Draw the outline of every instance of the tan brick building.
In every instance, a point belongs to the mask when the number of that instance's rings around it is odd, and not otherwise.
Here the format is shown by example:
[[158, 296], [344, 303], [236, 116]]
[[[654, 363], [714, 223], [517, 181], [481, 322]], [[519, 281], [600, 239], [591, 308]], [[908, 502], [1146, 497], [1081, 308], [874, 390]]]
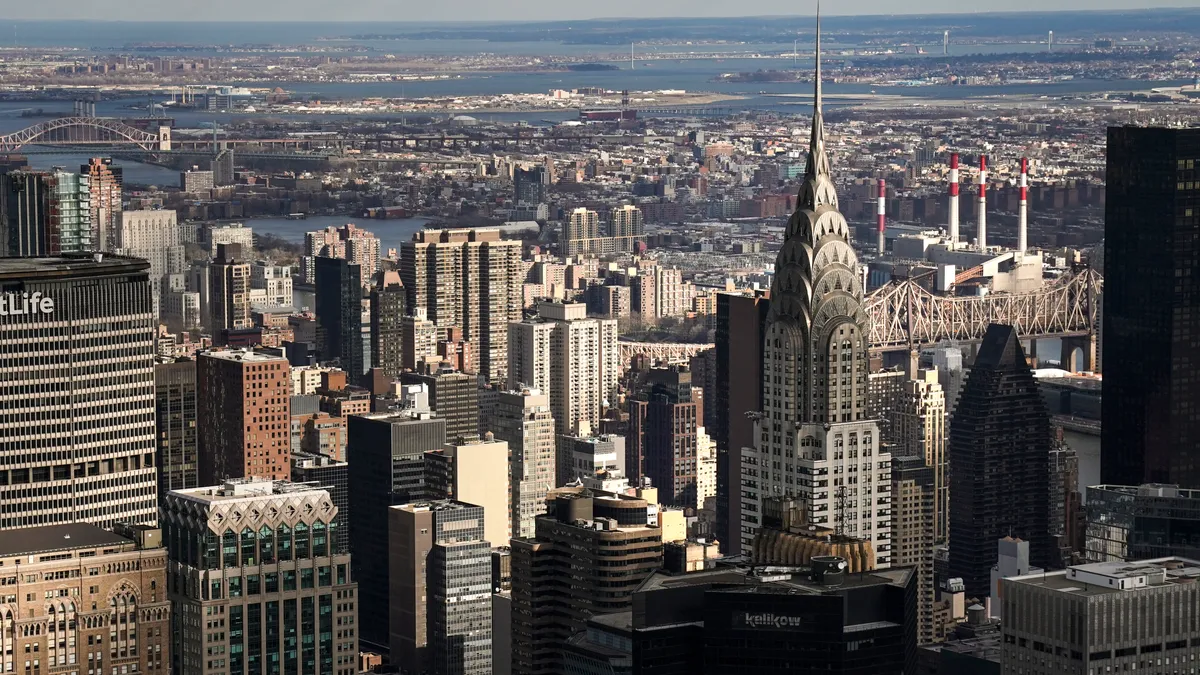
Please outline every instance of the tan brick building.
[[123, 529], [125, 536], [83, 523], [0, 531], [0, 653], [3, 671], [39, 675], [98, 675], [102, 673], [143, 673], [150, 675], [170, 673], [170, 607], [166, 591], [166, 550], [162, 548], [160, 530], [139, 525]]

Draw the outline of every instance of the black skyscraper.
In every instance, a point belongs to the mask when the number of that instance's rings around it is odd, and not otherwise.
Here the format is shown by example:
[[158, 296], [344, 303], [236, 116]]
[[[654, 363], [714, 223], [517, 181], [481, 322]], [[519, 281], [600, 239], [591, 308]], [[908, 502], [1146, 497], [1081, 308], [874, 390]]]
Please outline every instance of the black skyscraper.
[[997, 560], [997, 540], [1009, 535], [1029, 541], [1031, 564], [1045, 568], [1055, 567], [1048, 527], [1049, 499], [1049, 456], [1051, 444], [1049, 415], [1014, 328], [993, 323], [987, 330], [952, 419], [949, 440], [950, 505], [949, 509], [950, 577], [962, 577], [968, 597], [986, 597], [990, 592], [990, 570]]
[[1108, 129], [1103, 325], [1102, 482], [1111, 484], [1172, 483], [1188, 488], [1200, 488], [1200, 352], [1200, 129], [1116, 127]]
[[356, 383], [365, 371], [365, 360], [362, 327], [362, 287], [361, 266], [342, 259], [318, 257], [315, 262], [315, 298], [318, 340], [322, 360], [339, 360], [341, 368], [348, 373], [351, 382]]
[[373, 645], [388, 645], [388, 603], [387, 592], [389, 576], [388, 506], [412, 502], [424, 498], [424, 452], [442, 448], [446, 440], [446, 421], [427, 414], [353, 415], [348, 418], [347, 458], [350, 517], [350, 542], [355, 578], [374, 591], [361, 594], [359, 603], [360, 639]]

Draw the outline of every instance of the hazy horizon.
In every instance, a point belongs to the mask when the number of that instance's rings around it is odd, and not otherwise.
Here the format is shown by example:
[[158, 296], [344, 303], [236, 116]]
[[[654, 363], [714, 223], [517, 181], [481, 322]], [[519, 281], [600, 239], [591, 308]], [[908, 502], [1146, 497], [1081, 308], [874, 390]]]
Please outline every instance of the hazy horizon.
[[[501, 5], [490, 0], [460, 0], [454, 3], [398, 7], [387, 0], [358, 0], [348, 5], [332, 5], [321, 0], [260, 0], [252, 4], [238, 0], [162, 3], [157, 0], [118, 0], [114, 3], [98, 3], [81, 0], [63, 0], [57, 3], [25, 3], [0, 9], [0, 22], [9, 21], [213, 22], [307, 22], [342, 23], [373, 21], [392, 23], [417, 22], [450, 22], [454, 23], [613, 20], [680, 18], [792, 17], [810, 14], [816, 9], [813, 0], [794, 1], [764, 0], [747, 5], [741, 14], [730, 14], [730, 4], [711, 0], [661, 0], [649, 6], [639, 0], [610, 0], [603, 15], [596, 13], [596, 6], [586, 3], [564, 3], [551, 0], [519, 0]], [[1147, 10], [1152, 9], [1200, 9], [1200, 0], [1163, 0], [1148, 8], [1136, 0], [1016, 0], [1002, 8], [983, 5], [981, 11], [967, 13], [959, 0], [910, 0], [902, 4], [892, 0], [846, 0], [837, 3], [827, 2], [823, 13], [829, 16], [915, 15], [932, 14], [963, 15], [1030, 12]], [[902, 6], [906, 12], [887, 11]]]

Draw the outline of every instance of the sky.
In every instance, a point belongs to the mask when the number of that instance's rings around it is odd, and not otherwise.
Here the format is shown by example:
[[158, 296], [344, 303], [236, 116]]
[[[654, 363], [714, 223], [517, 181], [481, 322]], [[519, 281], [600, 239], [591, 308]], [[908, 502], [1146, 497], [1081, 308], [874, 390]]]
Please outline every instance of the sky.
[[[572, 0], [443, 0], [439, 2], [420, 2], [413, 0], [250, 0], [57, 0], [39, 3], [28, 0], [0, 0], [0, 20], [52, 20], [67, 19], [144, 21], [371, 21], [550, 20], [622, 17], [639, 17], [795, 15], [813, 12], [813, 0], [752, 0], [736, 3], [725, 0], [611, 0], [600, 2]], [[1038, 11], [1126, 9], [1145, 9], [1148, 4], [1158, 7], [1200, 7], [1199, 0], [1009, 0], [1001, 4], [980, 2], [985, 11]], [[826, 2], [825, 12], [830, 15], [870, 15], [895, 13], [899, 7], [907, 14], [934, 13], [962, 13], [968, 5], [960, 0], [838, 0]]]

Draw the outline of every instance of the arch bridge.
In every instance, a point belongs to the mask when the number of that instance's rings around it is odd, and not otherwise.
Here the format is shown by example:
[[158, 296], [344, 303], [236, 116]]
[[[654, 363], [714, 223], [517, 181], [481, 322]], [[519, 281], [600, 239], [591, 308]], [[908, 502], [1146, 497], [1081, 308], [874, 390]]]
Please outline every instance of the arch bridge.
[[127, 124], [118, 119], [94, 117], [62, 117], [48, 120], [7, 135], [0, 136], [0, 152], [18, 152], [23, 146], [32, 144], [81, 146], [96, 145], [110, 146], [117, 145], [136, 146], [147, 151], [170, 150], [170, 127], [162, 127], [156, 132], [147, 131]]

